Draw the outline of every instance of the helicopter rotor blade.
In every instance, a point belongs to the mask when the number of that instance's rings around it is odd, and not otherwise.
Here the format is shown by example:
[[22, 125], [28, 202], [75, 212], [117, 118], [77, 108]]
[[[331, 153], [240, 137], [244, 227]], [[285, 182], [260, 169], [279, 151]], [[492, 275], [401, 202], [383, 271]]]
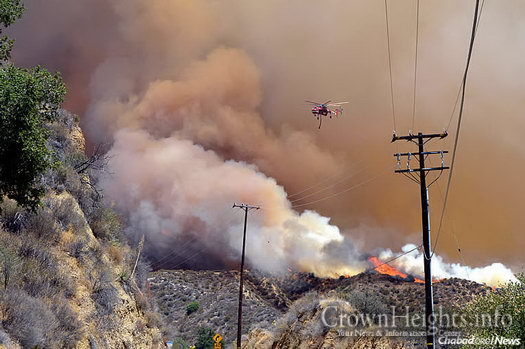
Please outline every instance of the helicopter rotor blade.
[[319, 105], [322, 103], [312, 102], [314, 101], [305, 100], [305, 102], [310, 103], [315, 105]]

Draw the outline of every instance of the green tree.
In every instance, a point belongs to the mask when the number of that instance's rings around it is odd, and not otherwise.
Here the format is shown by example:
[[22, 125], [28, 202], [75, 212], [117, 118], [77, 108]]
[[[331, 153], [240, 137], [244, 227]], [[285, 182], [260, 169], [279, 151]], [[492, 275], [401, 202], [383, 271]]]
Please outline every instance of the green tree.
[[201, 327], [198, 329], [197, 336], [198, 336], [197, 341], [195, 345], [195, 349], [212, 349], [214, 344], [213, 337], [215, 335], [214, 331], [210, 328], [206, 327]]
[[[0, 66], [0, 198], [6, 196], [17, 201], [21, 206], [35, 209], [39, 203], [44, 191], [38, 180], [53, 163], [53, 159], [51, 151], [47, 145], [49, 133], [46, 124], [56, 119], [59, 106], [63, 101], [66, 90], [61, 78], [58, 74], [52, 74], [40, 67], [25, 69], [17, 67], [7, 61], [14, 41], [5, 36], [0, 39], [0, 58], [2, 62]], [[21, 16], [24, 9], [20, 0], [0, 0], [0, 24], [4, 28], [10, 25]]]
[[[24, 7], [21, 2], [21, 0], [0, 0], [0, 23], [3, 27], [2, 29], [0, 26], [0, 35], [3, 31], [3, 29], [14, 23], [24, 12]], [[5, 35], [0, 38], [0, 61], [7, 61], [10, 57], [10, 53], [13, 47], [14, 41]]]
[[509, 282], [501, 288], [487, 294], [476, 297], [470, 304], [465, 307], [464, 314], [467, 321], [465, 322], [464, 331], [471, 336], [479, 338], [491, 338], [495, 336], [499, 336], [514, 339], [520, 339], [521, 345], [525, 345], [525, 274], [519, 274], [517, 282]]

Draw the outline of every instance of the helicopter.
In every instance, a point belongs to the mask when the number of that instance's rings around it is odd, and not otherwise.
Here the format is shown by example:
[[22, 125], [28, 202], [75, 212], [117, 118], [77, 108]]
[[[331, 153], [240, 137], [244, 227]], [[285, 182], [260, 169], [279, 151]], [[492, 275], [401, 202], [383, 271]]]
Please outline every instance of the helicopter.
[[311, 110], [312, 114], [320, 121], [318, 129], [320, 129], [322, 125], [322, 117], [328, 116], [332, 119], [332, 115], [338, 116], [338, 115], [342, 114], [343, 110], [342, 105], [350, 102], [345, 102], [331, 103], [331, 100], [324, 103], [319, 103], [311, 101], [306, 100], [306, 102], [314, 105]]

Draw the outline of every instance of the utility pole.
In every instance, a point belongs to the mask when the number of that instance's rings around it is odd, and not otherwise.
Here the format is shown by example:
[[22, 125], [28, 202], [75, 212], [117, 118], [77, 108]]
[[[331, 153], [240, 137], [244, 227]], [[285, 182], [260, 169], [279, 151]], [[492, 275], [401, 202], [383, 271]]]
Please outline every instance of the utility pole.
[[145, 234], [143, 234], [139, 243], [138, 247], [138, 251], [135, 263], [134, 262], [134, 266], [132, 270], [130, 278], [133, 279], [140, 257], [144, 244]]
[[[393, 136], [392, 142], [404, 140], [417, 144], [418, 148], [418, 152], [414, 153], [397, 153], [393, 155], [397, 158], [397, 168], [394, 173], [400, 173], [419, 184], [420, 188], [422, 215], [423, 241], [424, 255], [425, 289], [425, 318], [426, 340], [426, 347], [434, 349], [435, 345], [435, 336], [436, 330], [434, 322], [434, 312], [432, 282], [431, 259], [433, 254], [431, 249], [430, 228], [429, 203], [428, 189], [439, 177], [443, 170], [450, 169], [444, 165], [444, 155], [449, 151], [425, 151], [424, 147], [426, 143], [435, 138], [444, 139], [448, 134], [446, 132], [439, 134], [410, 134], [406, 136]], [[426, 167], [425, 161], [427, 157], [434, 155], [441, 155], [441, 167]], [[427, 185], [427, 173], [433, 171], [440, 171], [440, 175]], [[419, 168], [412, 169], [410, 163], [412, 156], [417, 157], [419, 164]], [[402, 156], [407, 158], [406, 168], [401, 169], [401, 160]]]
[[242, 325], [242, 311], [243, 289], [243, 277], [244, 269], [245, 253], [246, 237], [247, 225], [248, 211], [255, 209], [257, 210], [261, 208], [257, 206], [253, 206], [246, 204], [239, 204], [241, 205], [234, 204], [232, 208], [239, 208], [244, 210], [244, 226], [242, 248], [242, 253], [240, 269], [240, 284], [239, 288], [238, 311], [237, 338], [237, 348], [241, 349]]

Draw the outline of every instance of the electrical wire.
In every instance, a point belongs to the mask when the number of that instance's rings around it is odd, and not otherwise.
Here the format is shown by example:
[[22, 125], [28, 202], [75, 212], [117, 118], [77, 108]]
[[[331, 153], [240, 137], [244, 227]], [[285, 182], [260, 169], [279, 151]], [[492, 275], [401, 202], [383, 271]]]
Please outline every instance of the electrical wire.
[[339, 175], [334, 175], [327, 178], [326, 177], [321, 181], [317, 182], [317, 183], [310, 186], [298, 192], [291, 194], [287, 195], [288, 199], [290, 199], [296, 196], [300, 195], [326, 183], [331, 182], [339, 177]]
[[418, 54], [419, 31], [419, 19], [420, 5], [420, 1], [418, 0], [416, 2], [416, 25], [415, 48], [415, 53], [414, 70], [413, 93], [413, 97], [412, 120], [412, 131], [414, 128], [415, 124], [416, 110], [417, 88]]
[[166, 255], [165, 255], [161, 258], [153, 263], [153, 267], [156, 269], [160, 269], [160, 267], [164, 265], [172, 259], [172, 257], [181, 257], [180, 252], [178, 251], [182, 251], [190, 244], [197, 241], [197, 238], [194, 237], [194, 238], [187, 241], [181, 246], [176, 249], [178, 250], [175, 250]]
[[385, 172], [379, 174], [362, 182], [345, 189], [338, 192], [325, 197], [310, 202], [297, 205], [294, 205], [290, 208], [297, 208], [306, 206], [329, 199], [342, 194], [358, 188], [364, 185], [373, 181], [389, 172], [385, 171]]
[[360, 170], [356, 171], [345, 177], [333, 183], [329, 186], [323, 188], [313, 192], [307, 195], [290, 201], [293, 204], [298, 201], [300, 201], [319, 193], [325, 191], [334, 187], [338, 184], [344, 182], [361, 173], [365, 171], [368, 168], [364, 167], [366, 168], [361, 168]]
[[[463, 256], [459, 240], [455, 231], [454, 225], [452, 220], [451, 224], [451, 228], [450, 230], [454, 239], [456, 244], [456, 248], [459, 256], [463, 265], [467, 265]], [[440, 184], [438, 183], [437, 184], [438, 191], [439, 193], [439, 197], [443, 203], [444, 199]], [[467, 276], [470, 277], [469, 275], [469, 271], [467, 269]], [[432, 166], [432, 162], [430, 158], [429, 157], [429, 160]]]
[[385, 15], [386, 27], [387, 42], [388, 60], [389, 67], [390, 85], [391, 106], [392, 110], [393, 126], [393, 133], [396, 134], [396, 127], [395, 108], [394, 95], [393, 82], [392, 65], [391, 58], [390, 35], [389, 22], [388, 11], [388, 7], [387, 0], [384, 0]]
[[[183, 246], [177, 246], [177, 249], [165, 255], [158, 260], [154, 262], [152, 266], [153, 266], [154, 269], [161, 269], [161, 266], [163, 266], [167, 263], [173, 258], [171, 257], [181, 257], [180, 252], [180, 251], [184, 251], [187, 247], [193, 243], [198, 241], [199, 239], [198, 237], [194, 236], [194, 237], [186, 241], [181, 245]], [[201, 250], [197, 252], [201, 252], [205, 250], [206, 249]], [[231, 213], [232, 216], [235, 213]]]
[[[458, 90], [455, 101], [453, 109], [446, 127], [444, 131], [448, 131], [452, 122], [454, 116], [460, 99], [463, 83], [463, 78], [461, 78], [461, 80], [459, 84]], [[478, 23], [476, 27], [474, 36], [476, 36], [480, 25], [485, 2], [485, 0], [483, 0], [481, 4], [481, 5], [478, 18]]]
[[452, 156], [445, 194], [438, 230], [433, 249], [429, 258], [432, 258], [437, 248], [438, 243], [443, 224], [443, 220], [445, 215], [450, 191], [453, 172], [455, 165], [455, 161], [457, 153], [457, 149], [460, 133], [462, 119], [464, 108], [466, 85], [472, 54], [474, 44], [476, 35], [476, 31], [479, 17], [478, 18], [480, 0], [476, 0], [476, 3], [474, 13], [474, 18], [472, 28], [468, 54], [461, 89], [461, 97], [457, 127], [454, 143]]

